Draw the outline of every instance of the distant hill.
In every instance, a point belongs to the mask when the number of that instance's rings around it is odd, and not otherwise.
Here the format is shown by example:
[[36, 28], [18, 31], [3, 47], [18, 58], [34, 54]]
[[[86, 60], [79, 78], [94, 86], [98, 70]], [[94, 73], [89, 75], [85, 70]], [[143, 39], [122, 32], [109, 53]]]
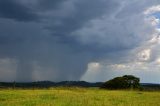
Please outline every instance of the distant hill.
[[[63, 81], [59, 82], [45, 81], [38, 81], [36, 82], [24, 82], [26, 83], [20, 82], [0, 82], [0, 88], [14, 88], [12, 87], [21, 88], [42, 88], [57, 87], [63, 86], [68, 87], [76, 86], [81, 87], [99, 87], [105, 82], [97, 82], [93, 83], [84, 81]], [[141, 85], [143, 88], [149, 90], [147, 89], [152, 90], [160, 90], [160, 84], [146, 83], [141, 83]]]
[[27, 82], [23, 83], [17, 82], [0, 82], [0, 88], [10, 87], [23, 88], [34, 88], [32, 87], [41, 88], [47, 88], [52, 87], [67, 86], [67, 87], [72, 86], [87, 87], [100, 87], [103, 82], [89, 83], [91, 82], [81, 81], [63, 81], [59, 82], [43, 81], [39, 81], [37, 82]]
[[144, 89], [145, 90], [160, 90], [160, 84], [148, 83], [141, 83], [141, 85]]

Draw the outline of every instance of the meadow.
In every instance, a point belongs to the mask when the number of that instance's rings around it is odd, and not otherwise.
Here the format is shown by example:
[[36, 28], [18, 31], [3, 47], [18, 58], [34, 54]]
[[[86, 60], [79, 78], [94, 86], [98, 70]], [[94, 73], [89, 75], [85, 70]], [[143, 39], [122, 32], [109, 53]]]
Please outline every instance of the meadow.
[[91, 88], [67, 87], [57, 87], [59, 88], [39, 89], [0, 89], [0, 106], [160, 106], [160, 92], [156, 91], [152, 92], [142, 91], [120, 90], [106, 90], [95, 88]]

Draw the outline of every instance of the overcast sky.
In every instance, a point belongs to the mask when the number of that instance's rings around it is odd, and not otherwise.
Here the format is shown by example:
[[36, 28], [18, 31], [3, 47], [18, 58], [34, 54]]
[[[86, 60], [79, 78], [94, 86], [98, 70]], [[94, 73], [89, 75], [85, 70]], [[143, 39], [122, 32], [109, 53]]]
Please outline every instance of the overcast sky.
[[160, 0], [0, 0], [0, 81], [37, 81], [48, 80], [53, 81], [76, 80], [83, 80], [92, 82], [105, 81], [117, 76], [128, 74], [131, 74], [141, 78], [141, 82], [160, 83], [160, 19]]

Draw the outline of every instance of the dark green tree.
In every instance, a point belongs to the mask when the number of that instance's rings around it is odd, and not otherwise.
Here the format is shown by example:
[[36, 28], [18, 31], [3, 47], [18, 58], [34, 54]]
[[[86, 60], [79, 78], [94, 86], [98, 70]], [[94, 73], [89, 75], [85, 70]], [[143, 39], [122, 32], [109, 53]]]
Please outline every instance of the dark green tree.
[[132, 75], [125, 75], [121, 77], [117, 77], [108, 81], [107, 81], [103, 84], [102, 84], [101, 88], [112, 89], [130, 89], [131, 88], [136, 89], [140, 87], [140, 83], [139, 85], [140, 79]]

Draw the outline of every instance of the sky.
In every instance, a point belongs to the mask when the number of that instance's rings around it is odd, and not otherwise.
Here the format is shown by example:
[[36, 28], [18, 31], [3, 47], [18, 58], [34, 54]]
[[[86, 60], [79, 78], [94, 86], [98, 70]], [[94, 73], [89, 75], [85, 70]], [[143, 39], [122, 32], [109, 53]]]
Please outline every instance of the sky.
[[51, 81], [80, 80], [92, 82], [106, 81], [114, 77], [128, 74], [129, 75], [134, 75], [140, 78], [141, 82], [154, 83], [160, 83], [160, 15], [160, 0], [0, 0], [0, 81], [15, 81], [19, 82], [38, 81], [42, 81], [47, 80]]

